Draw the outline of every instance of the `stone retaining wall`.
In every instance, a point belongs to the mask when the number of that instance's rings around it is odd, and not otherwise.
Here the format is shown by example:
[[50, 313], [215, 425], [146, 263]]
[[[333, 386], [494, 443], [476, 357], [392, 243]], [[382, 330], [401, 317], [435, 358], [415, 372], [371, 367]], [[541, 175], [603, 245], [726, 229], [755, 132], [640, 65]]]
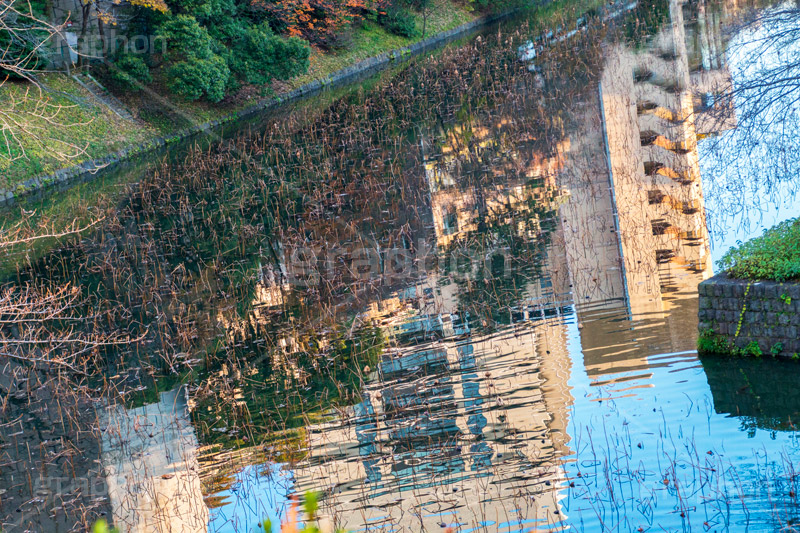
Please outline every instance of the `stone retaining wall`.
[[18, 199], [32, 195], [45, 196], [59, 190], [63, 190], [75, 184], [92, 180], [101, 172], [114, 168], [124, 161], [150, 153], [174, 143], [188, 139], [203, 133], [213, 133], [222, 127], [296, 100], [316, 94], [325, 89], [342, 86], [375, 73], [401, 61], [434, 49], [487, 27], [491, 24], [510, 17], [515, 11], [480, 18], [403, 48], [381, 54], [340, 70], [325, 78], [311, 82], [283, 95], [260, 102], [241, 111], [232, 113], [221, 119], [200, 124], [178, 131], [173, 134], [149, 140], [139, 144], [130, 146], [101, 158], [84, 162], [46, 175], [41, 175], [30, 179], [9, 190], [0, 189], [0, 207], [14, 205]]
[[722, 273], [699, 284], [699, 323], [700, 337], [697, 349], [702, 352], [717, 352], [744, 355], [771, 355], [798, 358], [800, 354], [800, 282], [783, 283], [768, 281], [753, 281], [733, 279]]

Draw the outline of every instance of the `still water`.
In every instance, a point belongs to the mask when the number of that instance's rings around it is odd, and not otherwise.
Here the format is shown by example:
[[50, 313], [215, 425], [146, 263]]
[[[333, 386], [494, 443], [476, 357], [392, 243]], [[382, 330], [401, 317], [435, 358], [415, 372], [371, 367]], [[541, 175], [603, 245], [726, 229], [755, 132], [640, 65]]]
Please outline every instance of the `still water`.
[[[124, 531], [248, 532], [286, 517], [290, 495], [318, 491], [323, 519], [351, 531], [790, 531], [800, 521], [797, 488], [800, 365], [790, 361], [697, 358], [697, 283], [713, 275], [714, 261], [736, 240], [796, 213], [794, 188], [783, 183], [779, 201], [755, 206], [766, 215], [741, 228], [751, 202], [743, 196], [737, 209], [723, 192], [720, 160], [746, 167], [749, 154], [715, 141], [736, 135], [737, 109], [708, 106], [716, 89], [740, 72], [723, 28], [736, 11], [730, 4], [654, 3], [647, 18], [632, 5], [610, 14], [607, 23], [542, 41], [520, 20], [385, 75], [303, 118], [289, 131], [274, 124], [225, 150], [196, 153], [178, 172], [190, 184], [180, 193], [168, 189], [170, 213], [147, 211], [160, 200], [153, 191], [127, 199], [128, 223], [108, 226], [82, 244], [29, 267], [34, 274], [71, 272], [81, 259], [98, 268], [75, 276], [86, 286], [105, 288], [98, 257], [113, 257], [144, 288], [154, 268], [153, 286], [168, 286], [181, 297], [155, 306], [172, 320], [163, 326], [158, 312], [135, 306], [139, 294], [107, 289], [106, 297], [134, 310], [128, 320], [160, 324], [167, 333], [147, 343], [171, 348], [158, 370], [114, 368], [127, 384], [150, 372], [159, 385], [143, 380], [151, 395], [136, 404], [82, 406], [72, 432], [19, 415], [3, 423], [6, 459], [44, 470], [29, 448], [47, 449], [53, 433], [70, 442], [74, 475], [100, 480], [103, 488], [38, 486], [6, 471], [2, 505], [20, 531], [34, 522], [66, 532], [78, 522], [69, 513], [106, 514]], [[224, 172], [252, 187], [252, 194], [208, 193], [206, 176]], [[263, 176], [284, 182], [277, 193], [254, 183]], [[262, 226], [254, 225], [251, 204], [270, 213]], [[164, 382], [166, 370], [186, 367], [195, 371]], [[26, 454], [15, 435], [29, 440]], [[204, 246], [186, 244], [204, 236]]]

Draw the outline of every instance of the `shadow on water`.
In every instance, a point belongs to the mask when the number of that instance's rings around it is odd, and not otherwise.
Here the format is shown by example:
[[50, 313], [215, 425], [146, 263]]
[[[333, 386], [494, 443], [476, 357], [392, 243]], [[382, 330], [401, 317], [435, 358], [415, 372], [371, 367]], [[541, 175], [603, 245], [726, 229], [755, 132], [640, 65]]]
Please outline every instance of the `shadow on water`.
[[[709, 108], [702, 99], [731, 74], [715, 52], [722, 9], [660, 1], [647, 10], [611, 9], [605, 25], [592, 18], [536, 39], [524, 19], [414, 62], [362, 86], [264, 120], [248, 133], [218, 145], [192, 148], [187, 159], [157, 162], [109, 202], [103, 220], [85, 237], [33, 255], [16, 274], [16, 287], [58, 285], [77, 286], [89, 333], [123, 332], [131, 342], [95, 350], [77, 379], [14, 367], [28, 381], [0, 380], [2, 461], [4, 531], [49, 524], [50, 510], [63, 531], [106, 514], [125, 531], [250, 531], [264, 519], [281, 520], [292, 494], [319, 491], [322, 515], [351, 531], [475, 531], [732, 530], [773, 531], [797, 519], [794, 425], [790, 390], [793, 362], [696, 359], [697, 283], [713, 274], [697, 140], [722, 135], [736, 125], [735, 109]], [[53, 488], [53, 479], [71, 479], [68, 488]], [[98, 480], [98, 487], [84, 488], [77, 479]]]
[[796, 431], [796, 422], [800, 416], [800, 400], [793, 385], [800, 374], [800, 364], [788, 365], [783, 362], [774, 360], [768, 357], [764, 359], [725, 359], [709, 356], [702, 359], [703, 366], [714, 400], [715, 412], [738, 418], [747, 430], [761, 429], [772, 431]]

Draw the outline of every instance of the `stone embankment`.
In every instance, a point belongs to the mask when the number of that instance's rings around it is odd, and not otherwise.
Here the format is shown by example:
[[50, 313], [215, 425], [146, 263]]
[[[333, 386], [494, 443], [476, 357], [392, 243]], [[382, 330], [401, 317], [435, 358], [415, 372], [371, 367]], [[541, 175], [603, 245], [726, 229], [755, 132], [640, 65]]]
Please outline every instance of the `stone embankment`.
[[700, 352], [759, 356], [766, 355], [800, 358], [800, 282], [757, 281], [733, 279], [721, 273], [699, 284], [699, 324], [700, 336], [697, 347]]

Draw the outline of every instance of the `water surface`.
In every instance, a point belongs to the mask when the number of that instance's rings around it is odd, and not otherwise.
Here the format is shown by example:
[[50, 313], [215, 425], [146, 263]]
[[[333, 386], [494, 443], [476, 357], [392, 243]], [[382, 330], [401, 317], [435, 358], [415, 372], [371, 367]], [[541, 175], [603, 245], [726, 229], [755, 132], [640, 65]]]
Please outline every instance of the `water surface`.
[[[800, 367], [792, 362], [697, 357], [697, 288], [735, 236], [758, 230], [784, 215], [775, 202], [760, 204], [769, 214], [742, 231], [738, 211], [725, 209], [714, 161], [727, 156], [710, 140], [735, 136], [736, 109], [706, 109], [703, 98], [733, 76], [725, 26], [731, 7], [673, 2], [621, 7], [607, 21], [541, 38], [522, 20], [414, 62], [311, 111], [268, 121], [237, 142], [194, 152], [187, 162], [156, 165], [119, 201], [117, 214], [92, 235], [36, 261], [19, 278], [68, 280], [103, 296], [96, 308], [139, 340], [105, 358], [106, 380], [128, 400], [126, 405], [95, 404], [67, 429], [45, 425], [62, 439], [94, 434], [74, 446], [82, 460], [78, 475], [105, 481], [97, 491], [46, 486], [40, 501], [27, 497], [19, 472], [34, 467], [52, 478], [59, 465], [8, 443], [22, 431], [28, 444], [44, 438], [41, 419], [21, 416], [26, 405], [49, 405], [48, 399], [19, 392], [3, 426], [4, 453], [16, 470], [6, 474], [14, 500], [1, 493], [3, 509], [20, 525], [38, 522], [50, 497], [70, 494], [83, 514], [109, 516], [126, 531], [251, 531], [270, 518], [276, 532], [293, 494], [319, 491], [323, 518], [351, 531], [706, 531], [790, 531], [796, 522], [797, 395], [792, 392]], [[72, 509], [64, 509], [60, 527], [68, 531]]]

